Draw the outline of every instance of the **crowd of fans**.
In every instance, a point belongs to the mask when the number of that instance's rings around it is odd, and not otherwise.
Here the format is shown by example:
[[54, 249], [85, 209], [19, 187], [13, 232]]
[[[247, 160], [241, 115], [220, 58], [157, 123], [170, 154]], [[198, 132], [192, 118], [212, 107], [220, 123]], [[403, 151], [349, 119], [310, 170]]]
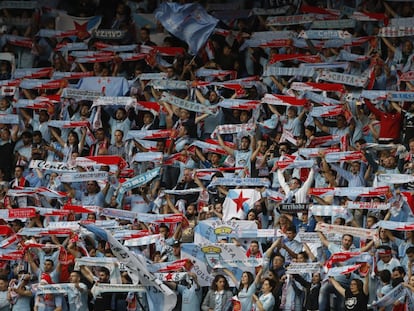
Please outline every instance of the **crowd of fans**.
[[[204, 3], [208, 13], [218, 18], [216, 29], [195, 56], [187, 51], [192, 42], [181, 41], [175, 31], [153, 17], [160, 5], [159, 1], [78, 0], [74, 1], [5, 1], [1, 3], [0, 68], [0, 213], [2, 217], [0, 228], [0, 310], [9, 310], [114, 310], [168, 310], [167, 303], [141, 280], [137, 290], [116, 290], [115, 284], [135, 284], [136, 276], [116, 246], [78, 225], [93, 224], [111, 234], [146, 263], [147, 269], [178, 295], [175, 310], [225, 311], [230, 310], [414, 310], [414, 197], [414, 134], [413, 3], [409, 1], [235, 1]], [[75, 18], [101, 17], [95, 29], [59, 36], [55, 23], [63, 13]], [[211, 247], [203, 253], [241, 249], [244, 257], [239, 263], [218, 257], [201, 259], [189, 250], [200, 253], [203, 247]], [[205, 235], [204, 226], [237, 228], [236, 233]], [[110, 283], [109, 289], [97, 292], [100, 285]], [[206, 275], [195, 269], [204, 263]]]

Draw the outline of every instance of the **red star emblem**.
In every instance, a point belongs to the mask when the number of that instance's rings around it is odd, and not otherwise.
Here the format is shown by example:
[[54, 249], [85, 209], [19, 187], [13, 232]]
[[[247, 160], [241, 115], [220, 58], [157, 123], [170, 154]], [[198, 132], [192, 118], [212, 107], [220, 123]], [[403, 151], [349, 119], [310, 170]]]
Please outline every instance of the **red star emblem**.
[[165, 277], [166, 281], [171, 281], [173, 278], [173, 274], [172, 273], [168, 273]]
[[86, 22], [82, 24], [75, 22], [74, 21], [75, 29], [77, 32], [77, 37], [82, 40], [83, 40], [89, 37], [90, 35], [87, 29], [87, 22]]
[[249, 200], [249, 198], [244, 198], [243, 195], [242, 191], [240, 191], [239, 196], [237, 198], [233, 199], [232, 199], [236, 204], [236, 209], [238, 213], [241, 209], [243, 209], [243, 204], [244, 202]]

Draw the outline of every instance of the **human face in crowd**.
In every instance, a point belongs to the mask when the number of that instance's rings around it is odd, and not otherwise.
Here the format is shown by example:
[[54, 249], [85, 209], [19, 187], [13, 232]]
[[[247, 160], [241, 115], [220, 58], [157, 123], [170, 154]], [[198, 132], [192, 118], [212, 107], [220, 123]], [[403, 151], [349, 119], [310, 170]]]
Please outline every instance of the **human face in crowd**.
[[320, 274], [318, 273], [313, 273], [312, 276], [312, 283], [315, 284], [319, 283], [321, 279]]
[[47, 273], [49, 273], [53, 271], [54, 270], [54, 266], [53, 263], [47, 260], [44, 263], [44, 271]]
[[9, 106], [9, 104], [6, 98], [1, 98], [0, 101], [0, 110], [6, 110]]
[[346, 120], [344, 116], [341, 115], [337, 117], [337, 128], [340, 129], [345, 128], [346, 126]]
[[15, 178], [21, 178], [23, 175], [23, 169], [20, 167], [16, 167], [15, 170]]
[[345, 250], [349, 250], [351, 248], [353, 241], [353, 239], [348, 235], [344, 235], [342, 239], [342, 246]]
[[392, 280], [393, 279], [403, 278], [404, 276], [405, 275], [401, 274], [399, 270], [393, 270], [391, 276]]
[[118, 109], [115, 114], [115, 119], [118, 120], [124, 120], [126, 116], [126, 115], [125, 111], [122, 109]]
[[351, 166], [350, 170], [352, 174], [356, 174], [355, 175], [359, 173], [360, 169], [360, 163], [357, 162], [353, 162], [351, 165]]
[[375, 219], [371, 216], [368, 216], [366, 222], [366, 226], [367, 228], [371, 228], [375, 223]]
[[11, 137], [10, 131], [7, 129], [1, 129], [0, 132], [0, 137], [3, 142], [8, 142], [10, 139], [10, 135]]
[[411, 276], [409, 279], [408, 284], [413, 287], [414, 287], [414, 276]]
[[249, 278], [247, 273], [245, 272], [243, 272], [241, 280], [241, 283], [244, 285], [248, 284]]
[[184, 171], [183, 180], [183, 181], [187, 183], [192, 181], [193, 180], [192, 175], [192, 170], [187, 169]]
[[289, 183], [289, 186], [290, 190], [296, 190], [296, 189], [300, 188], [300, 184], [298, 180], [296, 179], [291, 179]]
[[4, 280], [0, 280], [0, 291], [5, 292], [3, 291], [7, 291], [8, 287], [8, 282]]
[[109, 281], [109, 277], [105, 272], [101, 271], [98, 274], [98, 278], [100, 283], [108, 283]]
[[242, 138], [240, 144], [240, 149], [243, 150], [248, 150], [250, 146], [249, 146], [250, 144], [249, 140], [245, 138]]
[[95, 132], [95, 136], [98, 141], [104, 141], [105, 137], [105, 132], [102, 130], [98, 130]]
[[80, 281], [80, 277], [78, 273], [74, 272], [70, 273], [70, 275], [69, 282], [72, 283], [79, 283]]
[[296, 237], [296, 233], [292, 231], [288, 230], [287, 232], [286, 230], [286, 236], [289, 241], [291, 241]]
[[174, 245], [173, 248], [173, 255], [177, 257], [180, 257], [181, 251], [181, 246], [179, 245]]
[[89, 194], [96, 193], [98, 192], [98, 187], [96, 181], [88, 181], [86, 186], [88, 187], [86, 189]]
[[163, 238], [167, 238], [168, 236], [168, 232], [167, 228], [163, 227], [160, 227], [159, 229], [159, 233]]
[[249, 214], [248, 212], [247, 219], [248, 220], [256, 220], [256, 214], [254, 212], [250, 212]]
[[259, 245], [257, 243], [253, 242], [250, 245], [250, 251], [252, 255], [255, 255], [259, 253]]
[[390, 262], [392, 258], [392, 254], [391, 253], [383, 254], [380, 253], [379, 255], [380, 261], [381, 259], [384, 263], [388, 263]]
[[115, 138], [115, 142], [118, 143], [122, 143], [123, 139], [123, 133], [121, 131], [117, 130], [116, 130], [114, 134]]
[[216, 283], [217, 289], [217, 291], [220, 291], [224, 290], [225, 286], [225, 282], [226, 282], [224, 278], [219, 278]]
[[273, 269], [277, 269], [283, 267], [284, 263], [284, 261], [282, 257], [280, 256], [275, 256], [273, 259], [272, 263]]
[[262, 285], [262, 290], [263, 294], [266, 294], [271, 292], [272, 288], [268, 280], [265, 280]]
[[352, 280], [350, 284], [350, 291], [354, 294], [358, 293], [359, 291], [357, 283], [355, 280]]
[[143, 123], [146, 125], [148, 125], [152, 123], [153, 119], [153, 117], [151, 113], [145, 113], [143, 117]]
[[182, 120], [187, 120], [190, 116], [189, 110], [188, 112], [186, 109], [182, 109], [182, 107], [179, 112], [180, 118]]
[[381, 228], [379, 232], [379, 237], [381, 241], [385, 242], [389, 241], [389, 238], [387, 234], [387, 229], [385, 229]]

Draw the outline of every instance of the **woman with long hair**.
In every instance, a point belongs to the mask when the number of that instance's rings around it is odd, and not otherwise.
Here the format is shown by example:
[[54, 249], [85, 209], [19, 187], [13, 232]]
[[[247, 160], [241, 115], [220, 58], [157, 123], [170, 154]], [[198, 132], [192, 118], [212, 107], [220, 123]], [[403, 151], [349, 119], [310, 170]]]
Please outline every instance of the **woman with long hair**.
[[[237, 296], [238, 300], [238, 304], [240, 305], [240, 309], [237, 310], [246, 311], [251, 311], [253, 303], [252, 298], [256, 291], [257, 286], [260, 284], [261, 277], [263, 268], [260, 268], [255, 278], [252, 272], [246, 271], [243, 272], [239, 284]], [[222, 269], [226, 274], [230, 276], [235, 285], [237, 284], [237, 280], [234, 275], [231, 271], [227, 269]], [[234, 309], [236, 311], [236, 306]]]
[[230, 305], [233, 294], [230, 289], [229, 284], [225, 276], [221, 274], [215, 275], [215, 277], [203, 301], [201, 308], [202, 311], [223, 311], [227, 310]]
[[276, 288], [276, 283], [273, 279], [267, 278], [265, 278], [262, 283], [261, 292], [262, 292], [260, 296], [255, 295], [255, 294], [252, 296], [253, 302], [255, 305], [254, 310], [257, 311], [269, 311], [273, 310], [275, 303], [275, 298], [273, 292]]
[[369, 296], [369, 273], [367, 273], [365, 277], [365, 282], [359, 279], [353, 279], [350, 283], [350, 288], [345, 288], [337, 281], [331, 276], [329, 280], [336, 290], [341, 295], [345, 298], [344, 303], [344, 310], [363, 311], [367, 311], [368, 300]]

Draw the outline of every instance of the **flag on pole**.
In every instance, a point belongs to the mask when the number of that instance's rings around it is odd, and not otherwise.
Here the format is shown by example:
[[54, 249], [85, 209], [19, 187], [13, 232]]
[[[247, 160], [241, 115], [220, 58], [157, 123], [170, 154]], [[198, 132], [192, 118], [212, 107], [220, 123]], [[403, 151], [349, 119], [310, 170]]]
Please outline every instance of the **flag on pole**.
[[76, 31], [76, 35], [79, 39], [83, 40], [89, 38], [94, 30], [98, 28], [101, 22], [102, 17], [98, 16], [88, 17], [77, 17], [68, 15], [64, 13], [61, 13], [56, 17], [55, 22], [56, 26], [56, 30], [69, 31], [74, 30]]
[[223, 204], [223, 222], [231, 219], [234, 217], [242, 220], [245, 219], [247, 213], [250, 209], [254, 207], [255, 202], [261, 199], [261, 195], [259, 191], [252, 189], [230, 189]]
[[171, 33], [187, 43], [189, 47], [189, 53], [195, 55], [205, 43], [213, 31], [218, 21], [217, 19], [207, 13], [201, 5], [196, 3], [181, 5], [177, 3], [163, 2], [155, 12], [156, 19], [160, 21], [164, 28]]

